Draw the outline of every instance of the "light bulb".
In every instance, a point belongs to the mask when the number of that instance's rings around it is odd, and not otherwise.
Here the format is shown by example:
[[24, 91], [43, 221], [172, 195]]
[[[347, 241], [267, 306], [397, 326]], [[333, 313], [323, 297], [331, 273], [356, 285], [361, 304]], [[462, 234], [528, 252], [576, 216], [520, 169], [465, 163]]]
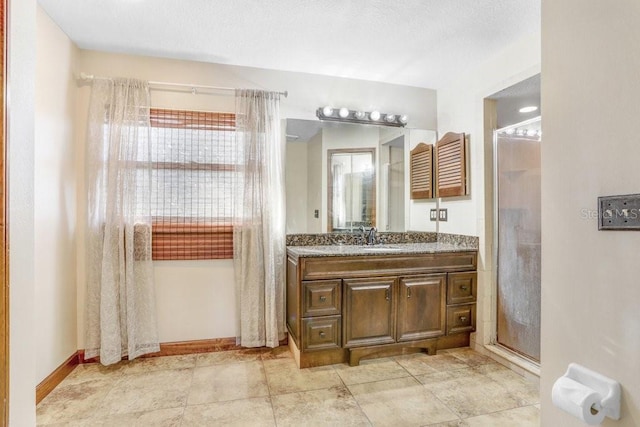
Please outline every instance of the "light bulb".
[[323, 115], [326, 117], [330, 117], [333, 113], [333, 108], [330, 106], [325, 106], [322, 111]]
[[366, 113], [362, 111], [356, 111], [355, 116], [358, 120], [362, 120], [366, 117]]
[[343, 118], [343, 119], [348, 117], [349, 113], [349, 111], [347, 108], [343, 107], [341, 109], [340, 107], [339, 114], [338, 112], [339, 117]]
[[518, 129], [516, 132], [517, 135], [519, 136], [523, 136], [525, 135], [525, 131], [522, 129]]
[[400, 123], [405, 124], [408, 122], [408, 116], [406, 115], [401, 115], [398, 119]]
[[538, 107], [536, 106], [525, 106], [527, 107], [520, 108], [519, 111], [521, 113], [527, 113], [532, 112], [538, 110]]
[[379, 120], [381, 115], [379, 111], [372, 111], [370, 114], [370, 119], [374, 121], [375, 121]]
[[527, 129], [527, 136], [536, 136], [537, 132], [537, 131], [533, 129], [529, 129], [528, 131]]
[[515, 129], [511, 128], [510, 128], [506, 130], [506, 134], [509, 135], [513, 135], [515, 133]]
[[395, 121], [396, 117], [395, 115], [391, 114], [387, 114], [385, 118], [385, 121], [389, 123], [391, 123]]

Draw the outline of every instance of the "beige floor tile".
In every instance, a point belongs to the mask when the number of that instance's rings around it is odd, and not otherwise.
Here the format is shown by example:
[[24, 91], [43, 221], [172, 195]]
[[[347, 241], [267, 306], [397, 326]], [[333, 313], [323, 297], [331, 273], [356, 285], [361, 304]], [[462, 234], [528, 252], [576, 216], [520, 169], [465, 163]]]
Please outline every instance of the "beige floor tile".
[[76, 366], [72, 372], [65, 378], [61, 384], [62, 386], [82, 382], [93, 379], [115, 379], [122, 374], [124, 367], [124, 363], [120, 363], [106, 366], [97, 363], [81, 364]]
[[58, 424], [52, 424], [46, 426], [48, 427], [113, 427], [117, 426], [136, 427], [146, 427], [150, 426], [157, 427], [180, 427], [184, 408], [180, 407], [152, 411], [115, 415], [103, 417], [69, 421]]
[[463, 426], [464, 421], [458, 420], [453, 420], [455, 421], [443, 422], [444, 423], [429, 424], [422, 427], [458, 427]]
[[289, 426], [367, 426], [371, 425], [353, 397], [344, 386], [338, 386], [327, 389], [287, 394], [271, 397], [276, 420], [278, 427]]
[[240, 350], [234, 350], [215, 352], [198, 354], [197, 357], [196, 366], [201, 367], [229, 363], [257, 361], [261, 360], [262, 349], [242, 349]]
[[539, 403], [539, 388], [538, 384], [528, 380], [507, 368], [497, 363], [493, 363], [475, 367], [474, 370], [492, 379], [500, 384], [508, 390], [518, 401], [518, 406], [526, 406]]
[[451, 411], [430, 392], [423, 387], [418, 381], [411, 377], [348, 386], [350, 391], [371, 422], [376, 426], [420, 426], [454, 420], [458, 420], [458, 416]]
[[284, 345], [286, 346], [281, 346], [267, 350], [262, 353], [262, 360], [280, 359], [281, 358], [290, 359], [294, 358], [288, 346]]
[[194, 355], [183, 355], [171, 356], [157, 357], [139, 358], [125, 363], [123, 367], [123, 374], [134, 374], [162, 370], [193, 368], [195, 365], [197, 355], [193, 354]]
[[79, 381], [66, 385], [60, 385], [56, 388], [38, 404], [36, 409], [37, 423], [41, 425], [65, 422], [70, 420], [88, 418], [104, 415], [105, 413], [102, 403], [110, 391], [116, 384], [115, 380], [101, 378], [103, 379], [88, 379], [84, 381]]
[[469, 427], [536, 427], [540, 426], [540, 416], [539, 409], [534, 406], [527, 406], [479, 416], [465, 419], [462, 426]]
[[331, 365], [320, 367], [299, 369], [292, 358], [266, 360], [263, 362], [271, 395], [276, 395], [288, 393], [320, 389], [325, 389], [330, 387], [342, 385], [342, 381]]
[[518, 407], [518, 402], [506, 388], [488, 377], [475, 371], [471, 368], [467, 368], [416, 377], [420, 382], [449, 408], [462, 418], [466, 418]]
[[109, 414], [118, 414], [148, 411], [157, 409], [181, 407], [185, 405], [194, 369], [176, 369], [174, 370], [160, 370], [122, 376], [106, 397], [103, 403]]
[[240, 427], [249, 426], [275, 426], [274, 416], [270, 400], [266, 397], [211, 403], [191, 406], [187, 406], [185, 410], [182, 427], [200, 426], [236, 426]]
[[394, 357], [394, 360], [408, 371], [412, 375], [419, 375], [432, 374], [438, 372], [437, 370], [432, 367], [427, 363], [432, 356], [421, 353], [414, 354]]
[[361, 361], [359, 366], [355, 366], [351, 367], [346, 364], [334, 365], [336, 371], [346, 385], [350, 385], [404, 377], [411, 375], [407, 371], [394, 360], [387, 358], [382, 359], [374, 359]]
[[[416, 369], [419, 364], [425, 365], [422, 369], [430, 368], [438, 372], [444, 372], [459, 369], [469, 368], [469, 366], [461, 360], [448, 353], [439, 353], [435, 355], [429, 355], [422, 353], [406, 356], [397, 357], [400, 359], [405, 358], [408, 360], [413, 360], [413, 368]], [[414, 375], [423, 375], [417, 373]]]
[[492, 359], [477, 352], [467, 347], [466, 348], [454, 349], [449, 350], [446, 354], [450, 355], [460, 360], [469, 366], [475, 366], [487, 364], [491, 363], [495, 363]]
[[187, 404], [192, 405], [257, 397], [268, 396], [269, 392], [263, 368], [262, 361], [256, 362], [243, 362], [199, 367], [194, 370], [193, 380]]

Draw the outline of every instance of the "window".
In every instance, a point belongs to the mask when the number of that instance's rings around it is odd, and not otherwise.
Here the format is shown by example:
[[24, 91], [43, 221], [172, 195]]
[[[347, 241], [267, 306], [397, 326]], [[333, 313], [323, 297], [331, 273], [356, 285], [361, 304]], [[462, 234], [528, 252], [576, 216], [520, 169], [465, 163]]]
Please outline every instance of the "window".
[[151, 109], [151, 183], [152, 247], [154, 260], [185, 260], [233, 258], [232, 197], [234, 185], [241, 185], [241, 174], [234, 153], [235, 133], [235, 114], [222, 113]]

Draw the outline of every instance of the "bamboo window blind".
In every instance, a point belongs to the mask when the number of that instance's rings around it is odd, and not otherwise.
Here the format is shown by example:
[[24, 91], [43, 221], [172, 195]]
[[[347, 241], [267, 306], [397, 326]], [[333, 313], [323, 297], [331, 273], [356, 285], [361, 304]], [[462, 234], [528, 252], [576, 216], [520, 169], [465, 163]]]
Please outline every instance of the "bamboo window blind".
[[154, 260], [189, 260], [233, 258], [232, 200], [233, 188], [240, 183], [241, 178], [233, 148], [235, 141], [235, 115], [230, 113], [198, 112], [162, 109], [151, 109], [151, 157], [152, 161], [151, 180], [152, 249]]

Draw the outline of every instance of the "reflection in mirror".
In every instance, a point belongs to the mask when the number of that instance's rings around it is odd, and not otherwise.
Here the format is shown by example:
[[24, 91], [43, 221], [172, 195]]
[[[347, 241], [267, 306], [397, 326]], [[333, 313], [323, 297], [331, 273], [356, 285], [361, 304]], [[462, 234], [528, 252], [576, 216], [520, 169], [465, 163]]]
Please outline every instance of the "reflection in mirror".
[[327, 151], [328, 177], [328, 232], [351, 232], [356, 231], [361, 227], [370, 228], [376, 225], [375, 213], [376, 209], [375, 154], [375, 148], [367, 148], [363, 149], [335, 149]]
[[[325, 233], [337, 228], [348, 230], [347, 222], [371, 222], [380, 231], [402, 232], [408, 230], [435, 231], [435, 222], [430, 222], [427, 213], [434, 201], [412, 201], [409, 196], [408, 173], [409, 151], [421, 142], [434, 143], [436, 139], [436, 132], [425, 130], [313, 120], [286, 119], [286, 138], [286, 230], [287, 234], [304, 233]], [[330, 171], [329, 150], [345, 150], [352, 153], [364, 149], [372, 152], [372, 207], [361, 217], [347, 219], [345, 210], [344, 222], [335, 224], [329, 220], [329, 203], [333, 204], [335, 197], [329, 195]], [[347, 200], [345, 193], [344, 207], [350, 206], [352, 213], [355, 206], [363, 200], [362, 193], [351, 191], [351, 195], [358, 194], [358, 200]]]

